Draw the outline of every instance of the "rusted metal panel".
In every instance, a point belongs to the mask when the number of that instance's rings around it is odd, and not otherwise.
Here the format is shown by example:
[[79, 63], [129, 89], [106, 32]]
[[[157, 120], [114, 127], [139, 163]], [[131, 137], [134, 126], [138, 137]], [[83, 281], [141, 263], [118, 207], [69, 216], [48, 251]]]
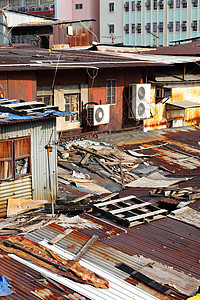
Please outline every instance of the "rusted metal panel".
[[12, 286], [12, 289], [16, 292], [11, 295], [3, 298], [13, 300], [19, 299], [17, 300], [23, 299], [32, 300], [36, 300], [40, 299], [45, 300], [51, 300], [49, 299], [55, 300], [59, 299], [62, 300], [67, 299], [61, 296], [68, 296], [70, 300], [86, 300], [87, 298], [66, 287], [62, 286], [64, 293], [60, 291], [57, 287], [50, 283], [45, 280], [42, 280], [41, 274], [15, 260], [4, 254], [0, 254], [0, 273], [7, 276]]
[[7, 213], [7, 202], [8, 198], [19, 199], [17, 198], [28, 199], [32, 199], [32, 184], [30, 175], [25, 177], [22, 177], [17, 179], [13, 181], [2, 181], [0, 184], [0, 217], [6, 217]]

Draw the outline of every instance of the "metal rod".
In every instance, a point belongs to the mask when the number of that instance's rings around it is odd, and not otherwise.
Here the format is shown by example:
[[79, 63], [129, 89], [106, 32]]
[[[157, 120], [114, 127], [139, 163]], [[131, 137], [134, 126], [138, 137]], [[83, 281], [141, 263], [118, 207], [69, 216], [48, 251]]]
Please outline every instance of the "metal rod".
[[46, 145], [47, 152], [48, 158], [48, 167], [49, 177], [48, 175], [49, 181], [49, 187], [50, 191], [51, 203], [52, 213], [52, 217], [56, 216], [55, 215], [54, 210], [54, 206], [52, 192], [51, 178], [50, 165], [50, 152], [52, 151], [52, 147], [50, 145]]

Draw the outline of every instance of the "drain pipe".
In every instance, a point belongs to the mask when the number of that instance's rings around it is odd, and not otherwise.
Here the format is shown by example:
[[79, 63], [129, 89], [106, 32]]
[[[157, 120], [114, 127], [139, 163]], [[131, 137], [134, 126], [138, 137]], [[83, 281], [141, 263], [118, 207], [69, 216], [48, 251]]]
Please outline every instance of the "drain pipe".
[[54, 209], [53, 197], [52, 192], [51, 178], [50, 175], [51, 175], [50, 168], [50, 152], [52, 152], [52, 148], [49, 144], [45, 146], [45, 149], [47, 149], [48, 163], [48, 169], [49, 175], [48, 173], [49, 177], [48, 175], [49, 181], [49, 187], [50, 191], [51, 203], [52, 213], [52, 217], [54, 217], [55, 216]]

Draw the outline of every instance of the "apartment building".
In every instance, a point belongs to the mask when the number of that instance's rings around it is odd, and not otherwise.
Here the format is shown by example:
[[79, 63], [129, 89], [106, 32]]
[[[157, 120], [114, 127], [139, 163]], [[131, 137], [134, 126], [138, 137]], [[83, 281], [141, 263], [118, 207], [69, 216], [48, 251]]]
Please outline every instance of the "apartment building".
[[123, 16], [124, 10], [123, 1], [121, 0], [100, 0], [100, 42], [104, 44], [122, 44], [123, 42]]
[[199, 36], [200, 26], [199, 20], [200, 10], [200, 4], [199, 0], [145, 0], [139, 1], [124, 1], [123, 13], [124, 17], [124, 36], [123, 40], [125, 45], [158, 46], [156, 45], [164, 46], [168, 46], [174, 41], [195, 37]]

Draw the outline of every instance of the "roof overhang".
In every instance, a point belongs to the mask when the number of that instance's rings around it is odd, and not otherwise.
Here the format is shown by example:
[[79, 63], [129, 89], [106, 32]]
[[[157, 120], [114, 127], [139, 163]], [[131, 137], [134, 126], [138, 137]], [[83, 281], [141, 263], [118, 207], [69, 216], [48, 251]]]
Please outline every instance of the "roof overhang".
[[200, 107], [200, 103], [196, 103], [192, 101], [188, 100], [182, 100], [178, 101], [174, 101], [169, 103], [165, 103], [168, 105], [180, 108], [180, 109], [184, 109], [191, 108]]

